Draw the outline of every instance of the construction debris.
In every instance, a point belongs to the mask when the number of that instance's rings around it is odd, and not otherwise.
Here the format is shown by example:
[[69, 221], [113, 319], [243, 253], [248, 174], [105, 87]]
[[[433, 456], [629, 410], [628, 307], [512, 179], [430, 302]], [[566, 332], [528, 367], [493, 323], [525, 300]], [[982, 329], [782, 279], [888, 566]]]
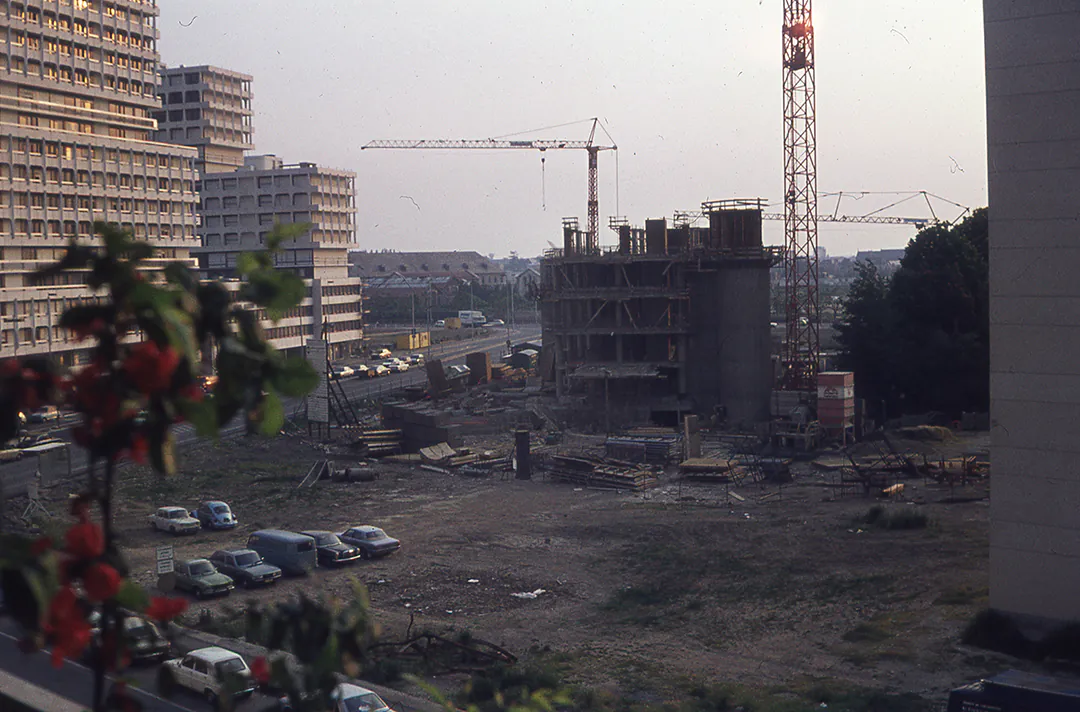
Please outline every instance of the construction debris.
[[574, 483], [596, 488], [611, 489], [626, 489], [634, 491], [650, 488], [656, 484], [657, 478], [652, 469], [634, 463], [565, 455], [552, 455], [547, 469], [552, 479]]
[[666, 432], [662, 434], [639, 434], [610, 437], [605, 441], [605, 453], [607, 457], [635, 463], [642, 463], [667, 464], [677, 460], [681, 454], [681, 437], [677, 434]]

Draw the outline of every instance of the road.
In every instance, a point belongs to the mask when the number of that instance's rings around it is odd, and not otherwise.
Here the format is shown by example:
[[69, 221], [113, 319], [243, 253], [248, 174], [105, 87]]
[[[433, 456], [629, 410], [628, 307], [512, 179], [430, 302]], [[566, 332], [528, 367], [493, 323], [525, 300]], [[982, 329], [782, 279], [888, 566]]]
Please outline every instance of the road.
[[[43, 651], [32, 654], [22, 653], [17, 646], [17, 626], [10, 620], [0, 618], [0, 670], [37, 687], [42, 688], [70, 701], [82, 709], [87, 709], [93, 693], [93, 674], [89, 667], [79, 662], [65, 661], [60, 671], [52, 666], [49, 653]], [[156, 694], [158, 665], [148, 665], [133, 668], [125, 672], [134, 698], [142, 704], [145, 712], [207, 712], [211, 707], [197, 694], [182, 689], [169, 701]], [[255, 712], [273, 707], [275, 699], [257, 693], [252, 698], [240, 702], [236, 707], [237, 712]]]
[[[512, 329], [508, 332], [503, 328], [492, 329], [491, 335], [457, 341], [447, 341], [422, 350], [427, 359], [441, 359], [444, 366], [463, 364], [466, 354], [478, 351], [486, 351], [492, 354], [492, 360], [497, 361], [505, 352], [506, 342], [508, 338], [514, 343], [525, 341], [540, 341], [540, 327], [531, 325], [526, 327]], [[342, 380], [341, 385], [350, 402], [380, 398], [409, 386], [425, 384], [427, 379], [423, 367], [411, 369], [403, 373], [394, 373], [375, 378], [353, 378]], [[31, 424], [27, 430], [32, 434], [45, 434], [70, 442], [71, 438], [71, 429], [79, 420], [79, 415], [67, 415], [60, 420], [42, 424]], [[191, 424], [179, 424], [173, 430], [177, 445], [182, 445], [196, 440], [197, 436]], [[82, 448], [71, 448], [71, 470], [77, 475], [86, 469], [88, 461]], [[221, 429], [221, 437], [230, 437], [244, 433], [245, 425], [238, 417]], [[285, 399], [285, 412], [289, 414], [303, 411], [303, 399]]]

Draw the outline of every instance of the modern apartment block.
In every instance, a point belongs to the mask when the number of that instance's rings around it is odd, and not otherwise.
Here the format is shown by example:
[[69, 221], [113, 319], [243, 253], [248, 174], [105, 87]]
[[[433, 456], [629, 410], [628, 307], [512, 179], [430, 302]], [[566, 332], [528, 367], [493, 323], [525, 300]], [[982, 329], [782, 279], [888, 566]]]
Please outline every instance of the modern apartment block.
[[362, 280], [348, 275], [348, 249], [355, 246], [355, 173], [348, 171], [329, 169], [311, 163], [285, 164], [276, 155], [246, 157], [243, 167], [233, 172], [203, 174], [200, 187], [202, 247], [196, 250], [201, 272], [209, 278], [229, 279], [235, 275], [237, 257], [243, 252], [263, 249], [266, 236], [276, 223], [308, 223], [312, 226], [301, 237], [289, 241], [277, 256], [277, 265], [310, 280], [309, 293], [295, 323], [288, 321], [266, 327], [276, 347], [286, 349], [301, 345], [306, 338], [316, 334], [315, 324], [321, 324], [333, 354], [343, 354], [357, 347], [362, 336]]
[[156, 49], [158, 8], [153, 0], [70, 0], [66, 2], [26, 0], [0, 2], [0, 333], [0, 357], [53, 353], [64, 362], [77, 363], [85, 346], [54, 325], [60, 313], [72, 303], [94, 298], [79, 274], [63, 274], [43, 286], [30, 285], [30, 274], [60, 257], [70, 238], [91, 239], [94, 220], [116, 222], [158, 248], [155, 261], [190, 260], [190, 249], [199, 245], [196, 233], [195, 149], [154, 141], [158, 55]]
[[1080, 43], [1080, 4], [1063, 0], [984, 0], [989, 196], [991, 403], [991, 453], [994, 471], [991, 502], [990, 567], [990, 601], [992, 608], [1026, 618], [1062, 623], [1080, 619], [1080, 517], [1080, 363], [1075, 356], [1080, 345], [1080, 229], [1080, 164], [1076, 158], [1080, 145]]
[[199, 152], [194, 166], [201, 174], [235, 170], [243, 165], [245, 152], [253, 149], [252, 136], [251, 75], [205, 65], [193, 67], [161, 67], [158, 94], [163, 107], [153, 113], [158, 122], [157, 140], [196, 147]]

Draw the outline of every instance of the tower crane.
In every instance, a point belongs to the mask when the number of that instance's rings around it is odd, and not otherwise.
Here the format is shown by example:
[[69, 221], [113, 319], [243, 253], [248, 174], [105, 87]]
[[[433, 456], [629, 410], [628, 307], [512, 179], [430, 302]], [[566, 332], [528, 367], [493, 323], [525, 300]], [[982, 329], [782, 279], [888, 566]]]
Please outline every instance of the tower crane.
[[363, 145], [361, 149], [457, 149], [478, 150], [527, 149], [540, 151], [572, 149], [586, 150], [588, 157], [587, 236], [586, 250], [592, 254], [599, 249], [598, 165], [598, 152], [607, 150], [618, 151], [613, 141], [610, 145], [596, 143], [598, 127], [611, 140], [610, 136], [598, 118], [593, 118], [588, 140], [536, 139], [465, 139], [375, 140]]
[[784, 0], [783, 28], [784, 162], [785, 191], [784, 195], [786, 331], [783, 387], [792, 390], [806, 390], [815, 388], [820, 349], [819, 279], [817, 245], [818, 211], [817, 206], [815, 66], [814, 33], [812, 18], [812, 0]]

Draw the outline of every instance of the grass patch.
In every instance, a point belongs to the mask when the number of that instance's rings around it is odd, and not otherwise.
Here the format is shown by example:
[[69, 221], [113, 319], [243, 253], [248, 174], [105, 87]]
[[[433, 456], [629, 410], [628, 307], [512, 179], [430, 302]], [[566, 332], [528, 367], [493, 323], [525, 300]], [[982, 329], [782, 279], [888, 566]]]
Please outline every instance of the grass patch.
[[890, 638], [892, 635], [879, 626], [871, 623], [861, 623], [842, 636], [844, 641], [855, 643], [876, 643], [881, 642]]
[[903, 507], [899, 509], [890, 510], [882, 505], [874, 505], [869, 509], [868, 514], [857, 523], [871, 528], [885, 530], [908, 530], [923, 529], [927, 527], [930, 519], [923, 513], [912, 507]]
[[958, 606], [965, 605], [971, 605], [984, 600], [988, 597], [989, 591], [985, 588], [981, 588], [961, 587], [943, 592], [938, 598], [933, 601], [934, 605]]

